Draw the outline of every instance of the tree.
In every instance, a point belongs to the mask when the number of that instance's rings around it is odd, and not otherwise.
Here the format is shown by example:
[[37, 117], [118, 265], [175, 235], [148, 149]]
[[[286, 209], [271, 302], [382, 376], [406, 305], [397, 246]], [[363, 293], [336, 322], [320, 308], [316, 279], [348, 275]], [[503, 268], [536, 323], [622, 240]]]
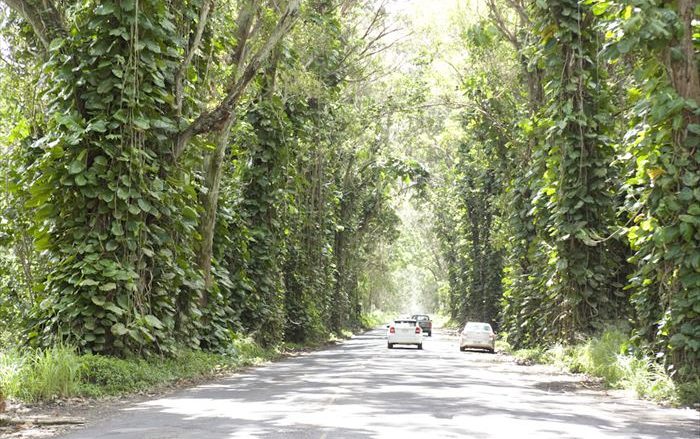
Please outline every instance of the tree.
[[[212, 134], [225, 137], [240, 99], [273, 50], [292, 25], [301, 2], [291, 0], [279, 14], [263, 5], [258, 5], [254, 36], [231, 43], [226, 33], [211, 28], [209, 24], [228, 13], [226, 2], [215, 9], [209, 0], [176, 5], [156, 0], [135, 2], [103, 2], [95, 6], [78, 3], [62, 10], [51, 2], [7, 1], [34, 29], [40, 61], [46, 61], [44, 99], [48, 106], [48, 118], [33, 130], [39, 134], [31, 139], [37, 156], [29, 206], [37, 210], [37, 245], [52, 254], [53, 262], [42, 306], [37, 309], [37, 330], [32, 336], [50, 343], [55, 337], [78, 343], [86, 350], [117, 353], [143, 349], [173, 352], [176, 342], [198, 345], [198, 307], [203, 288], [200, 275], [193, 265], [198, 217], [193, 167], [201, 153], [193, 151], [194, 136]], [[207, 48], [210, 57], [238, 56], [238, 70], [207, 78], [207, 62], [201, 49]], [[225, 140], [220, 141], [210, 161], [205, 211], [214, 211], [219, 175], [216, 169]], [[209, 281], [208, 264], [213, 216], [205, 216], [200, 258], [206, 285]], [[239, 25], [245, 28], [246, 19], [239, 16]], [[248, 13], [244, 2], [241, 12]], [[224, 86], [209, 88], [218, 82]]]

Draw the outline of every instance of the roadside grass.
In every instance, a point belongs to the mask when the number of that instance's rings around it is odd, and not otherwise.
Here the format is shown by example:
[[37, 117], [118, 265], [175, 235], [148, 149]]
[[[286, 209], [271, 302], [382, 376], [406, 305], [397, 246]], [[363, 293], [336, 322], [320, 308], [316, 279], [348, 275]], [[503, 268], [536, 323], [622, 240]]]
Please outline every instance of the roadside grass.
[[81, 364], [78, 356], [73, 348], [65, 346], [57, 346], [50, 349], [23, 352], [13, 351], [0, 354], [0, 392], [7, 397], [21, 399], [29, 402], [55, 397], [67, 397], [76, 395], [78, 391]]
[[649, 355], [634, 349], [630, 343], [629, 338], [623, 331], [613, 328], [605, 331], [600, 335], [573, 346], [566, 346], [559, 344], [545, 348], [514, 349], [504, 340], [508, 337], [505, 333], [496, 343], [497, 350], [510, 353], [517, 359], [525, 363], [551, 364], [574, 373], [581, 373], [601, 379], [608, 388], [633, 390], [641, 398], [672, 405], [690, 405], [700, 403], [700, 378], [682, 383], [675, 382], [659, 363], [653, 360]]
[[286, 343], [274, 348], [263, 348], [250, 337], [233, 336], [225, 354], [191, 350], [184, 350], [176, 357], [122, 358], [89, 354], [79, 355], [74, 347], [59, 346], [43, 350], [14, 350], [0, 351], [0, 394], [9, 399], [26, 402], [35, 402], [74, 397], [96, 398], [157, 391], [180, 382], [209, 378], [236, 371], [244, 367], [259, 365], [282, 357], [288, 353], [316, 348], [335, 341], [352, 337], [352, 332], [342, 331], [338, 334], [329, 334], [326, 340], [306, 344]]
[[193, 379], [210, 376], [229, 370], [256, 363], [272, 356], [268, 351], [259, 356], [255, 351], [234, 357], [200, 351], [186, 351], [174, 358], [126, 359], [90, 354], [80, 355], [71, 347], [61, 346], [43, 350], [18, 352], [14, 351], [0, 353], [0, 391], [5, 397], [26, 402], [33, 402], [72, 397], [97, 397], [142, 392], [171, 384], [184, 379]]

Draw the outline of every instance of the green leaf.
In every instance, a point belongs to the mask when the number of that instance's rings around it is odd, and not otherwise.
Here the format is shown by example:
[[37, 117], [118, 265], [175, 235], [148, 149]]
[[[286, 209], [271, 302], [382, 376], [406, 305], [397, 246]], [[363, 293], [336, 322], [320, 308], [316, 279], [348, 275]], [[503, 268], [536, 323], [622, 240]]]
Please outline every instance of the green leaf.
[[[694, 188], [700, 180], [700, 174], [690, 172], [686, 172], [683, 176], [682, 180], [685, 185]], [[693, 198], [692, 197], [692, 196], [688, 198], [689, 199]]]
[[126, 335], [128, 331], [124, 324], [120, 323], [115, 323], [117, 324], [112, 325], [111, 330], [112, 334], [116, 335], [117, 336], [121, 336]]
[[137, 200], [138, 206], [139, 204], [140, 209], [146, 212], [150, 212], [152, 208], [149, 202], [146, 200], [142, 198], [140, 198]]
[[51, 246], [51, 242], [50, 237], [48, 233], [42, 233], [36, 237], [34, 241], [34, 245], [36, 249], [37, 250], [41, 251], [49, 249]]
[[94, 304], [99, 306], [101, 307], [105, 304], [106, 300], [104, 296], [94, 296], [94, 294], [91, 298], [91, 300]]
[[605, 1], [594, 4], [591, 9], [594, 14], [594, 15], [598, 16], [603, 14], [607, 11], [610, 6], [610, 3], [609, 3]]
[[148, 314], [148, 315], [144, 316], [145, 321], [152, 327], [156, 328], [157, 329], [162, 329], [163, 325], [161, 321], [156, 317], [154, 315]]
[[85, 164], [83, 160], [79, 157], [70, 162], [69, 169], [68, 168], [69, 174], [73, 175], [77, 174], [81, 172], [85, 169]]
[[104, 80], [98, 85], [98, 86], [96, 90], [98, 94], [105, 94], [111, 90], [113, 85], [112, 81]]
[[679, 235], [679, 231], [678, 227], [672, 226], [667, 226], [656, 230], [659, 235], [661, 243], [669, 243], [674, 241]]
[[89, 278], [86, 278], [81, 281], [80, 281], [78, 285], [81, 286], [94, 286], [99, 285], [99, 282]]
[[176, 129], [176, 127], [173, 121], [167, 118], [163, 117], [163, 118], [151, 121], [151, 125], [156, 128], [168, 130], [172, 130], [171, 131]]
[[128, 298], [126, 294], [119, 294], [116, 301], [119, 306], [124, 309], [126, 309], [128, 306]]
[[141, 116], [134, 118], [133, 123], [137, 128], [144, 130], [150, 129], [150, 125], [149, 120]]
[[128, 117], [126, 111], [123, 109], [119, 109], [118, 111], [113, 114], [113, 118], [120, 122], [125, 123], [128, 121]]
[[103, 284], [98, 288], [102, 291], [111, 291], [116, 289], [117, 287], [116, 283], [112, 282], [108, 282], [110, 283]]
[[625, 54], [629, 52], [633, 47], [636, 43], [636, 41], [631, 38], [627, 37], [629, 38], [624, 38], [618, 42], [616, 46], [618, 50], [621, 54]]
[[124, 314], [124, 310], [115, 304], [113, 303], [108, 303], [104, 308], [109, 311], [113, 313], [117, 316], [121, 316]]
[[686, 242], [692, 243], [693, 241], [693, 226], [686, 222], [681, 222], [679, 227], [680, 231], [680, 233], [683, 237]]
[[114, 236], [122, 236], [124, 233], [123, 226], [122, 228], [121, 222], [117, 221], [112, 221], [111, 231]]
[[49, 52], [57, 51], [59, 49], [64, 45], [65, 41], [63, 38], [56, 38], [51, 41], [49, 48]]
[[123, 187], [119, 187], [117, 190], [117, 197], [123, 200], [127, 200], [129, 197], [129, 193], [128, 189]]
[[183, 209], [183, 215], [187, 218], [191, 220], [196, 220], [198, 217], [197, 213], [195, 209], [189, 206], [185, 206]]
[[679, 215], [679, 219], [684, 222], [689, 223], [696, 224], [700, 225], [700, 217], [692, 215]]

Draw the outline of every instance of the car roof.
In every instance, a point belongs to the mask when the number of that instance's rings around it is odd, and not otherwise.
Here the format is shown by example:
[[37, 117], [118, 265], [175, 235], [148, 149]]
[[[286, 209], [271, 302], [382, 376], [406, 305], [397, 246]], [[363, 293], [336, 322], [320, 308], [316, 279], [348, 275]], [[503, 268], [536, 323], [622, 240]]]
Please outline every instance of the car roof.
[[465, 324], [465, 327], [470, 327], [481, 326], [479, 327], [487, 326], [492, 329], [492, 326], [487, 322], [474, 322], [470, 321]]

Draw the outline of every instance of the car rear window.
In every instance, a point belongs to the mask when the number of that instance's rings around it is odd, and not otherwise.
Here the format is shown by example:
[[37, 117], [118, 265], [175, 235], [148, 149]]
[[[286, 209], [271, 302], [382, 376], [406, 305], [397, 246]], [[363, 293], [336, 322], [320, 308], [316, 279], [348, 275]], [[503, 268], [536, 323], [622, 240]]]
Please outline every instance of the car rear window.
[[419, 321], [425, 321], [429, 320], [429, 317], [426, 315], [417, 315], [419, 316], [414, 316], [415, 319]]
[[486, 332], [491, 332], [491, 328], [489, 324], [483, 323], [467, 323], [465, 330], [473, 331]]

